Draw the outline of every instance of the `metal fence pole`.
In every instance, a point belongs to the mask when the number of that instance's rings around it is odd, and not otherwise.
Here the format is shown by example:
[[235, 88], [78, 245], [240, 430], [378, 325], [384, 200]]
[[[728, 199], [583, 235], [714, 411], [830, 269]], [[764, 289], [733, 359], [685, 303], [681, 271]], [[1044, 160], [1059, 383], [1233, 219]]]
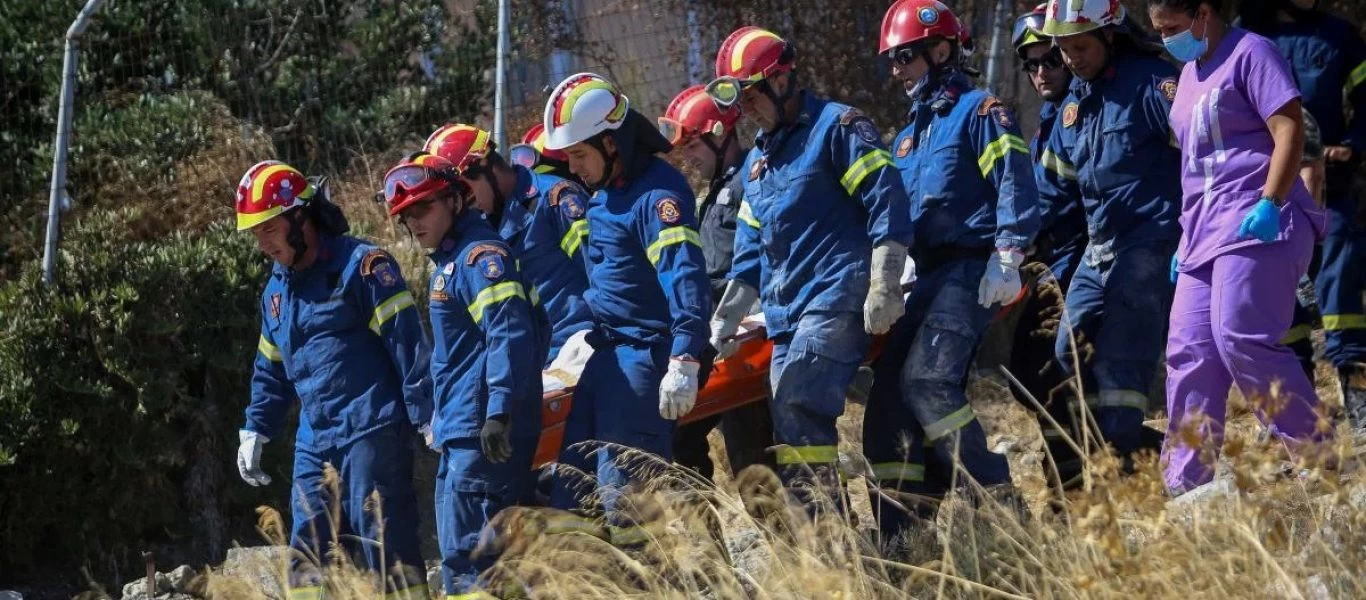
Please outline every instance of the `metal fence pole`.
[[508, 45], [508, 0], [498, 0], [498, 23], [496, 68], [495, 83], [495, 108], [493, 134], [495, 143], [500, 150], [506, 152], [507, 148], [506, 129], [506, 80]]
[[66, 186], [68, 157], [73, 116], [78, 54], [78, 40], [84, 33], [90, 18], [98, 9], [104, 0], [88, 0], [67, 31], [65, 38], [63, 73], [50, 191], [47, 226], [42, 266], [44, 284], [50, 286], [55, 282], [56, 256], [59, 234], [60, 215], [67, 200]]

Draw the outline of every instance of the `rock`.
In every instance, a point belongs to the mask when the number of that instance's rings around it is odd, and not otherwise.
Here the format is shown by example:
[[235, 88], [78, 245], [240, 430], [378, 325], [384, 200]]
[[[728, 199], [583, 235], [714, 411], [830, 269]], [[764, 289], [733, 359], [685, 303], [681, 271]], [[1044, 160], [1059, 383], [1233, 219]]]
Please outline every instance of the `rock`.
[[1202, 485], [1182, 494], [1168, 502], [1169, 507], [1189, 506], [1208, 503], [1215, 500], [1235, 498], [1238, 494], [1238, 489], [1232, 477], [1220, 477], [1209, 483]]
[[240, 580], [258, 590], [265, 596], [279, 598], [285, 597], [285, 573], [288, 563], [288, 548], [283, 546], [257, 546], [255, 547], [241, 547], [229, 549], [226, 559], [218, 573], [224, 577]]
[[146, 577], [139, 577], [124, 586], [122, 593], [122, 600], [128, 600], [149, 599], [173, 591], [171, 585], [169, 577], [163, 573], [156, 573], [154, 580], [155, 589], [149, 594], [147, 587], [147, 581]]
[[439, 562], [434, 566], [427, 567], [427, 584], [429, 593], [436, 592], [439, 597], [445, 597], [445, 593], [444, 582], [442, 578], [442, 569]]
[[0, 600], [23, 600], [23, 596], [19, 592], [10, 590], [0, 590]]

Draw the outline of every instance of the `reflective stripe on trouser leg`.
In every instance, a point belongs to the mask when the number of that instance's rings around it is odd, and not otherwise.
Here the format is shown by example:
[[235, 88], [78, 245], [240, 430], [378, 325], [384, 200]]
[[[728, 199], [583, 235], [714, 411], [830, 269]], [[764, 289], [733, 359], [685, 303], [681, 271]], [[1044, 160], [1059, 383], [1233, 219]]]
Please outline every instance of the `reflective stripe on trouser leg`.
[[1329, 190], [1327, 206], [1329, 221], [1322, 245], [1322, 265], [1315, 282], [1325, 334], [1324, 358], [1339, 366], [1351, 362], [1366, 362], [1366, 312], [1363, 308], [1362, 295], [1366, 282], [1366, 224], [1356, 223], [1357, 203], [1364, 201], [1349, 190]]
[[986, 266], [984, 261], [962, 261], [951, 266], [952, 271], [939, 281], [938, 289], [928, 289], [921, 292], [933, 294], [923, 322], [916, 333], [900, 373], [904, 404], [922, 425], [927, 439], [935, 441], [935, 453], [948, 464], [958, 461], [966, 472], [983, 485], [992, 485], [1010, 481], [1005, 457], [990, 452], [986, 446], [985, 433], [968, 403], [964, 387], [968, 370], [978, 343], [993, 313], [976, 302], [978, 284]]

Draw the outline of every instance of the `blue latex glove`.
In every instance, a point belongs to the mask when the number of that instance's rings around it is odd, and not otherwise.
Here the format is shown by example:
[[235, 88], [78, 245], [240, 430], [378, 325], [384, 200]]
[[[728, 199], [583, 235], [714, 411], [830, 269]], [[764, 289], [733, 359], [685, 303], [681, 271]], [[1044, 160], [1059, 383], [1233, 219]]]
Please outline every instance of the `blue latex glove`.
[[1169, 275], [1172, 283], [1175, 284], [1177, 281], [1179, 273], [1178, 269], [1179, 267], [1179, 262], [1177, 256], [1174, 254], [1171, 260]]
[[1243, 219], [1239, 228], [1238, 239], [1243, 240], [1251, 238], [1255, 238], [1265, 243], [1274, 242], [1278, 236], [1280, 227], [1279, 209], [1269, 198], [1262, 198], [1247, 214]]

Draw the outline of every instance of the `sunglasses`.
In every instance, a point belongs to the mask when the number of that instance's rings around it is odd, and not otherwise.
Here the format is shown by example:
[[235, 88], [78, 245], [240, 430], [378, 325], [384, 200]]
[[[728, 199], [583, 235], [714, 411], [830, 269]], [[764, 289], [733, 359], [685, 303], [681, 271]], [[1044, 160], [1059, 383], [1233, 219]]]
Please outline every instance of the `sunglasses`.
[[1049, 53], [1039, 58], [1024, 60], [1021, 65], [1021, 69], [1024, 73], [1031, 74], [1036, 72], [1041, 67], [1045, 70], [1051, 71], [1062, 67], [1064, 63], [1060, 53], [1055, 47], [1049, 51]]

